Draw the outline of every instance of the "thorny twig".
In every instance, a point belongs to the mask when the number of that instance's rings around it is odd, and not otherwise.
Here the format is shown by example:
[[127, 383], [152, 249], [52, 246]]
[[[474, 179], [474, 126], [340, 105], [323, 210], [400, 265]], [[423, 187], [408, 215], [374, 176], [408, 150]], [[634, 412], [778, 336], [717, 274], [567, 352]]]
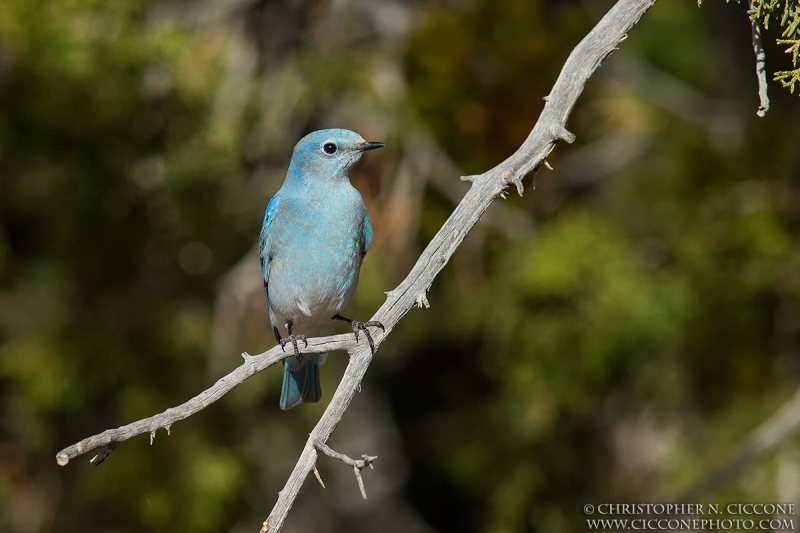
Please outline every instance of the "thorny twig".
[[[317, 450], [332, 458], [337, 459], [353, 467], [355, 475], [362, 496], [366, 501], [367, 497], [361, 474], [361, 470], [366, 467], [373, 468], [372, 463], [379, 457], [375, 456], [370, 456], [363, 454], [361, 460], [356, 460], [351, 458], [332, 449], [324, 443], [317, 441], [313, 444]], [[315, 466], [314, 472], [322, 487], [326, 488]]]
[[[575, 136], [566, 129], [567, 120], [589, 77], [626, 36], [627, 32], [653, 4], [656, 0], [619, 0], [570, 54], [548, 97], [541, 115], [525, 141], [509, 158], [483, 174], [466, 178], [473, 183], [466, 195], [426, 248], [405, 280], [395, 289], [387, 293], [387, 300], [370, 320], [383, 323], [386, 332], [376, 332], [373, 338], [376, 351], [406, 313], [415, 306], [428, 307], [427, 292], [434, 280], [466, 236], [493, 201], [513, 185], [521, 195], [524, 190], [522, 178], [541, 167], [559, 140], [572, 143]], [[325, 444], [344, 414], [359, 387], [373, 355], [366, 342], [355, 343], [351, 334], [309, 340], [305, 353], [322, 353], [337, 350], [348, 350], [350, 360], [343, 377], [324, 413], [313, 430], [271, 513], [261, 526], [262, 533], [279, 531], [305, 480], [315, 469], [319, 450], [353, 465], [363, 495], [363, 482], [360, 478], [360, 469], [371, 464], [375, 457], [364, 456], [363, 463], [332, 451]], [[217, 400], [246, 379], [289, 356], [276, 347], [256, 357], [243, 354], [246, 362], [198, 396], [179, 406], [152, 417], [86, 439], [59, 452], [57, 459], [62, 466], [72, 458], [101, 446], [116, 445], [134, 436], [168, 426], [193, 414]]]

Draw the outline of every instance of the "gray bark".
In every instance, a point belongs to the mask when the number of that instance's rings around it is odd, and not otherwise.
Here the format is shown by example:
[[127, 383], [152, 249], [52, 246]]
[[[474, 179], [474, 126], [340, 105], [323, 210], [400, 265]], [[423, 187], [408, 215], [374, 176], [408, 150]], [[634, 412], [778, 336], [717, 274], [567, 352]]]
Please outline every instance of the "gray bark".
[[[588, 79], [604, 60], [626, 36], [627, 32], [656, 0], [620, 0], [575, 48], [567, 60], [549, 96], [539, 119], [525, 141], [513, 155], [482, 175], [461, 177], [472, 182], [471, 188], [424, 251], [407, 277], [398, 287], [389, 293], [386, 301], [371, 319], [383, 322], [386, 332], [374, 330], [373, 339], [377, 350], [406, 313], [413, 307], [430, 307], [426, 295], [434, 280], [471, 229], [475, 226], [491, 203], [513, 185], [521, 196], [524, 189], [522, 179], [546, 163], [546, 159], [559, 140], [573, 143], [575, 136], [566, 129], [567, 120]], [[345, 349], [351, 357], [343, 377], [323, 415], [311, 433], [298, 461], [267, 520], [262, 525], [262, 533], [279, 531], [303, 484], [311, 472], [315, 470], [319, 449], [338, 457], [326, 444], [359, 388], [373, 355], [363, 335], [359, 343], [349, 334], [308, 340], [304, 353], [321, 353]], [[152, 439], [159, 428], [169, 429], [171, 425], [205, 408], [248, 378], [277, 363], [291, 354], [276, 347], [257, 356], [242, 354], [246, 362], [204, 392], [181, 405], [149, 418], [87, 438], [57, 453], [57, 464], [66, 465], [71, 459], [100, 447], [102, 451], [91, 460], [95, 465], [103, 461], [113, 449], [126, 440], [139, 434], [150, 433]], [[360, 461], [344, 457], [344, 461], [359, 471]]]

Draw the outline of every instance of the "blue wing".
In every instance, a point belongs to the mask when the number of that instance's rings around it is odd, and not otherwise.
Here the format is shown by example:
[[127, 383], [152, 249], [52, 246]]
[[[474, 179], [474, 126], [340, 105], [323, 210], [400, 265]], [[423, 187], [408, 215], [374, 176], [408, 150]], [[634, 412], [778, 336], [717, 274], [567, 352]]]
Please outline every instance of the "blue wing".
[[365, 213], [365, 227], [364, 231], [363, 256], [370, 249], [373, 243], [374, 235], [373, 229], [371, 223], [368, 213]]
[[259, 253], [261, 264], [262, 277], [267, 305], [269, 309], [268, 285], [270, 262], [272, 256], [272, 252], [270, 248], [269, 230], [276, 213], [279, 202], [279, 196], [276, 194], [270, 201], [266, 209], [260, 235], [259, 246]]

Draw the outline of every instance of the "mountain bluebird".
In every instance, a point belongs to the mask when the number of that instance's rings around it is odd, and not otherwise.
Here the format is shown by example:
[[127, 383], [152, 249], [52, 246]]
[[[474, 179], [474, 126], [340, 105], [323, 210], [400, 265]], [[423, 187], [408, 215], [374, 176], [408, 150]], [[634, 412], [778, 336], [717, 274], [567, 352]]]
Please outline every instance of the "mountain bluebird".
[[302, 340], [307, 347], [306, 336], [320, 336], [333, 319], [350, 322], [357, 341], [359, 330], [363, 330], [372, 350], [375, 350], [367, 326], [384, 327], [378, 322], [362, 323], [345, 318], [339, 314], [347, 307], [356, 289], [361, 263], [373, 240], [373, 232], [367, 211], [360, 193], [350, 184], [348, 172], [366, 151], [382, 147], [382, 143], [365, 141], [359, 134], [343, 129], [331, 129], [312, 132], [296, 144], [284, 184], [268, 203], [260, 236], [259, 249], [264, 287], [271, 325], [276, 339], [284, 350], [287, 343], [292, 343], [295, 355], [284, 360], [284, 370], [280, 406], [284, 411], [302, 402], [317, 402], [322, 398], [318, 366], [324, 363], [327, 354], [300, 355], [297, 341]]

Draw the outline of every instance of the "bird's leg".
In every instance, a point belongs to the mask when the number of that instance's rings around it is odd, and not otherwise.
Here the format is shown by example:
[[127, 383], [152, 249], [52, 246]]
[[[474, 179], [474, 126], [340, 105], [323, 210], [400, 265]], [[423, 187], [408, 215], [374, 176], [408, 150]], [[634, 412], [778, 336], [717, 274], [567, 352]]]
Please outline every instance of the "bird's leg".
[[337, 314], [332, 319], [343, 321], [349, 323], [352, 327], [356, 342], [358, 342], [359, 334], [359, 330], [364, 332], [370, 346], [373, 355], [375, 351], [373, 340], [367, 328], [370, 327], [377, 327], [385, 332], [385, 328], [381, 322], [377, 321], [361, 322], [355, 321]]
[[301, 354], [300, 354], [297, 341], [302, 340], [306, 348], [308, 344], [305, 335], [292, 335], [292, 329], [293, 323], [290, 319], [285, 325], [289, 336], [285, 339], [281, 339], [276, 327], [274, 328], [274, 332], [280, 344], [283, 351], [285, 352], [285, 345], [290, 342], [291, 342], [294, 349], [295, 356], [301, 359]]

